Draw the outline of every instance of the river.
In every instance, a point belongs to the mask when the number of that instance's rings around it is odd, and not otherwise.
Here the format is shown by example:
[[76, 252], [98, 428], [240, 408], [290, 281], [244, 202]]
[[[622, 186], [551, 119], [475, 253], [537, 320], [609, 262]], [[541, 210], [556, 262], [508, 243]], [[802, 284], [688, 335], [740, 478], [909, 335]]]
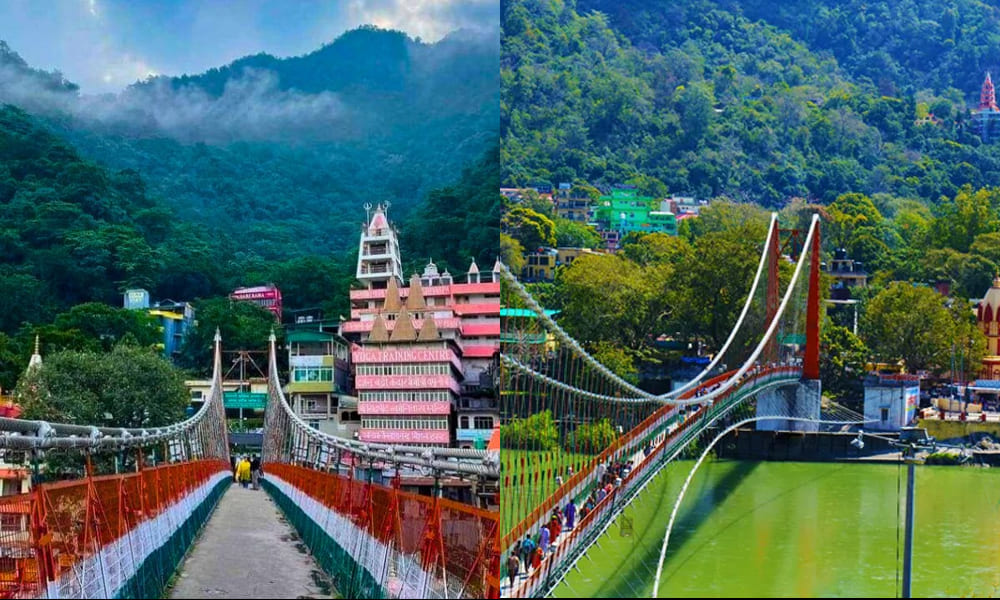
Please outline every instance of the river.
[[[688, 491], [673, 531], [660, 589], [660, 597], [726, 596], [896, 597], [902, 575], [903, 532], [901, 519], [906, 483], [905, 467], [873, 464], [722, 461], [704, 464]], [[996, 596], [1000, 591], [1000, 469], [919, 466], [916, 472], [916, 527], [912, 592], [914, 596]], [[555, 592], [555, 597], [649, 597], [664, 532], [675, 497], [692, 463], [682, 461], [656, 479], [626, 514], [632, 523], [616, 522]]]

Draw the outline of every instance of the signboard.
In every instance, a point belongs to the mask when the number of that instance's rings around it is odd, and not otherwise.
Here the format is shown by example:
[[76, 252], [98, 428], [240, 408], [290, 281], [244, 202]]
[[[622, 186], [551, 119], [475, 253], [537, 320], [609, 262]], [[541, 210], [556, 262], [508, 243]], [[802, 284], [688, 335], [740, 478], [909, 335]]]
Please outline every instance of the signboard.
[[352, 358], [355, 363], [397, 363], [420, 362], [451, 362], [455, 354], [449, 349], [418, 349], [396, 350], [383, 350], [366, 348], [357, 350], [352, 353]]
[[913, 422], [919, 403], [919, 387], [910, 387], [904, 389], [904, 420], [902, 425], [906, 426]]
[[267, 397], [267, 393], [260, 393], [233, 391], [226, 391], [224, 394], [224, 404], [225, 408], [265, 409]]

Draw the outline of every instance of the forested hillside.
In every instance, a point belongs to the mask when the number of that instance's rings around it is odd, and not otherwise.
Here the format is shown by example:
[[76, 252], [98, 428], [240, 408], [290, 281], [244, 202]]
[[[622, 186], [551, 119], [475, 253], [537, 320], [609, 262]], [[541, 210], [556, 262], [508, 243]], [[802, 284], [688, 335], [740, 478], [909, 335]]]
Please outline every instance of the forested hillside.
[[[0, 279], [0, 332], [14, 332], [24, 324], [48, 323], [56, 313], [78, 303], [96, 301], [119, 305], [123, 289], [136, 286], [148, 288], [154, 297], [189, 300], [221, 295], [240, 285], [274, 282], [283, 290], [288, 308], [323, 306], [332, 314], [347, 313], [347, 292], [354, 278], [356, 256], [351, 252], [326, 253], [305, 241], [288, 242], [304, 246], [299, 256], [283, 257], [277, 245], [274, 256], [264, 257], [254, 251], [248, 234], [235, 233], [213, 219], [198, 223], [176, 219], [166, 201], [150, 192], [141, 176], [133, 170], [112, 171], [79, 156], [76, 151], [21, 109], [8, 106], [0, 108]], [[498, 152], [495, 146], [448, 187], [429, 193], [407, 219], [400, 222], [405, 252], [414, 264], [430, 255], [456, 272], [464, 272], [472, 255], [481, 260], [497, 255], [499, 237]], [[364, 209], [338, 216], [349, 223], [351, 235], [346, 244], [355, 245]], [[459, 218], [453, 230], [451, 221], [441, 221], [454, 214]], [[435, 235], [414, 234], [433, 230]]]
[[[682, 3], [629, 0], [513, 0], [505, 5], [501, 61], [503, 181], [508, 185], [581, 180], [600, 185], [632, 182], [645, 192], [691, 194], [706, 198], [722, 196], [779, 207], [795, 196], [828, 203], [845, 192], [884, 193], [931, 202], [955, 194], [965, 183], [977, 187], [1000, 182], [1000, 147], [982, 144], [968, 128], [967, 102], [973, 105], [986, 69], [1000, 70], [1000, 12], [990, 5], [970, 0], [936, 0], [921, 3], [804, 1], [798, 2], [703, 0]], [[932, 112], [942, 122], [917, 125], [915, 120]]]

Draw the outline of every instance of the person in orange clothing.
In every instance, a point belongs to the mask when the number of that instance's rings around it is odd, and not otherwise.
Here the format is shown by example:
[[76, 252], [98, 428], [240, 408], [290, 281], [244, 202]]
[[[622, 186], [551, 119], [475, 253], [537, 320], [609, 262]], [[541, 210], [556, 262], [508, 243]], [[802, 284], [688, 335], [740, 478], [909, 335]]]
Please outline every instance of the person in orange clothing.
[[540, 566], [543, 555], [543, 550], [539, 547], [536, 549], [532, 558], [532, 567], [537, 570]]
[[554, 542], [559, 536], [561, 532], [562, 524], [558, 515], [554, 513], [551, 518], [549, 528], [551, 537], [551, 541]]

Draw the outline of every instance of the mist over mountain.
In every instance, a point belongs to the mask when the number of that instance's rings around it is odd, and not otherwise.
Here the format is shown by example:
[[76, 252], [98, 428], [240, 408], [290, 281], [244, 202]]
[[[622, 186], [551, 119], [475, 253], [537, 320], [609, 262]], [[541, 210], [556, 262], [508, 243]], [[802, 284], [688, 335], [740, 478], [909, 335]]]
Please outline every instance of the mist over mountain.
[[5, 44], [0, 45], [0, 102], [18, 106], [44, 122], [57, 135], [72, 144], [84, 156], [110, 168], [135, 170], [147, 184], [150, 195], [160, 199], [181, 220], [210, 225], [244, 241], [249, 259], [280, 260], [353, 248], [365, 202], [392, 202], [398, 220], [433, 189], [449, 184], [497, 143], [499, 115], [499, 35], [458, 31], [431, 45], [417, 41], [400, 32], [366, 26], [348, 32], [310, 54], [283, 59], [260, 53], [199, 74], [174, 77], [158, 76], [132, 85], [118, 94], [86, 95], [60, 74], [33, 69]]

